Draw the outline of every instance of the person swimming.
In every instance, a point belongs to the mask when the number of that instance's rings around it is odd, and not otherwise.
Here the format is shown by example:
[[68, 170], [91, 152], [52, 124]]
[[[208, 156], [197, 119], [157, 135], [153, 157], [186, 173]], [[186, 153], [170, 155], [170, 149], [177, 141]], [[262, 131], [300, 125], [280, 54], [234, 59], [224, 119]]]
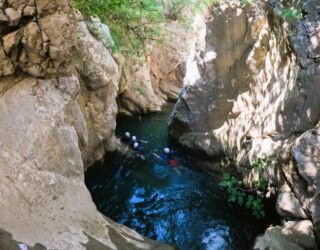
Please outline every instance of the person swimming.
[[140, 146], [138, 142], [135, 142], [133, 145], [133, 150], [136, 152], [136, 156], [144, 160], [145, 158], [143, 154], [144, 152], [143, 153], [143, 148]]
[[138, 143], [136, 136], [132, 136], [130, 139], [129, 146], [131, 149], [134, 149], [134, 144], [137, 143]]
[[168, 148], [164, 148], [162, 153], [159, 155], [155, 153], [153, 153], [154, 156], [159, 159], [163, 161], [165, 161], [171, 166], [177, 166], [178, 164], [177, 160], [175, 159], [174, 158], [173, 154], [172, 154], [173, 152]]
[[121, 142], [126, 143], [130, 143], [131, 139], [130, 134], [129, 132], [125, 132], [124, 136], [123, 136], [120, 138]]
[[160, 158], [163, 160], [169, 160], [167, 161], [172, 160], [173, 160], [173, 156], [172, 153], [169, 148], [164, 148], [163, 153], [160, 154]]

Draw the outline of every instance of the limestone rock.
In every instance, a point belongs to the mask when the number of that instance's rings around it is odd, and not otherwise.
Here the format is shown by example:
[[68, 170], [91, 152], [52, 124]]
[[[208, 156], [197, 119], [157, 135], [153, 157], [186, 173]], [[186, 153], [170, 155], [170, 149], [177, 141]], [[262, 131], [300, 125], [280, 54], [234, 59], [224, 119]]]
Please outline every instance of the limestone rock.
[[81, 74], [91, 80], [87, 83], [89, 89], [96, 90], [107, 85], [118, 86], [119, 77], [114, 79], [114, 75], [118, 75], [118, 67], [115, 62], [110, 53], [103, 44], [102, 42], [94, 38], [90, 33], [85, 23], [83, 22], [79, 22], [78, 27], [78, 44], [77, 56], [74, 60], [77, 67], [81, 72]]
[[[295, 142], [292, 147], [291, 154], [292, 152], [294, 170], [290, 170], [291, 176], [294, 171], [296, 171], [296, 176], [299, 176], [299, 178], [293, 179], [289, 177], [287, 178], [290, 183], [294, 189], [293, 191], [297, 194], [301, 202], [305, 209], [309, 213], [313, 220], [314, 224], [319, 225], [320, 223], [320, 202], [318, 198], [320, 188], [319, 179], [319, 170], [320, 136], [320, 123], [313, 129], [309, 130], [300, 136]], [[316, 232], [320, 234], [319, 230]]]
[[33, 6], [26, 6], [23, 10], [23, 16], [34, 16], [35, 14], [36, 8]]
[[3, 47], [1, 45], [0, 48], [0, 75], [3, 76], [7, 76], [13, 74], [15, 70], [15, 67], [12, 62], [6, 55]]
[[[76, 98], [80, 93], [80, 85], [77, 77], [57, 78], [42, 80], [30, 77], [22, 78], [22, 79], [5, 92], [0, 99], [0, 130], [7, 132], [0, 135], [0, 166], [1, 170], [0, 183], [0, 219], [1, 229], [12, 234], [14, 239], [32, 246], [36, 244], [41, 245], [48, 249], [93, 249], [97, 245], [106, 249], [112, 248], [125, 249], [158, 248], [159, 244], [146, 239], [126, 227], [118, 225], [106, 219], [98, 212], [84, 183], [84, 167], [78, 137], [79, 131], [74, 126], [74, 108], [77, 104]], [[170, 249], [168, 246], [162, 245], [164, 249]]]
[[9, 22], [9, 26], [17, 26], [19, 24], [21, 16], [15, 9], [11, 8], [6, 8], [5, 11], [6, 16]]
[[301, 136], [295, 143], [292, 149], [292, 153], [296, 162], [298, 169], [299, 173], [304, 179], [308, 183], [309, 189], [312, 193], [316, 194], [320, 194], [320, 175], [319, 171], [320, 167], [320, 130], [316, 129], [308, 131]]
[[[78, 99], [79, 103], [79, 107], [87, 124], [88, 130], [88, 139], [83, 138], [85, 148], [83, 154], [86, 167], [103, 157], [105, 150], [112, 151], [116, 146], [114, 134], [116, 123], [116, 119], [117, 109], [116, 100], [120, 75], [118, 67], [112, 56], [101, 41], [96, 40], [90, 33], [86, 26], [85, 22], [79, 22], [78, 27], [78, 31], [77, 50], [73, 60], [79, 75], [81, 83], [81, 91], [83, 94]], [[78, 125], [78, 129], [82, 130], [83, 125]], [[81, 117], [81, 113], [77, 112], [79, 117]]]
[[179, 92], [183, 84], [183, 80], [186, 70], [186, 62], [194, 37], [198, 33], [192, 28], [183, 28], [182, 25], [177, 22], [172, 21], [165, 24], [163, 34], [164, 43], [159, 46], [154, 45], [152, 51], [148, 59], [148, 63], [150, 70], [152, 85], [155, 93], [166, 100], [177, 100]]
[[86, 23], [89, 30], [93, 35], [97, 37], [98, 40], [102, 42], [105, 46], [107, 48], [111, 50], [115, 45], [115, 43], [111, 35], [109, 27], [106, 24], [102, 23], [98, 17], [91, 17], [91, 21]]
[[264, 249], [277, 250], [290, 249], [294, 250], [311, 249], [318, 249], [313, 231], [313, 227], [311, 221], [305, 220], [300, 222], [290, 221], [285, 223], [282, 227], [278, 226], [268, 228], [265, 233], [261, 236], [257, 238], [253, 248], [255, 250], [266, 250]]
[[[22, 242], [33, 249], [172, 249], [171, 247], [146, 239], [132, 230], [111, 221], [98, 212], [84, 183], [84, 172], [86, 167], [102, 157], [106, 150], [113, 150], [116, 145], [114, 134], [117, 109], [116, 100], [120, 75], [118, 66], [105, 46], [91, 35], [84, 23], [77, 24], [73, 10], [67, 0], [40, 0], [36, 1], [8, 0], [5, 4], [18, 13], [24, 13], [18, 26], [13, 31], [6, 22], [0, 22], [0, 29], [2, 41], [0, 47], [0, 117], [0, 234], [0, 242], [15, 249], [17, 242]], [[79, 39], [75, 50], [77, 27]]]
[[[15, 1], [8, 2], [9, 7], [4, 10], [6, 17], [0, 11], [0, 31], [5, 43], [4, 45], [8, 58], [7, 64], [15, 65], [14, 70], [0, 70], [0, 72], [8, 72], [13, 73], [18, 69], [23, 71], [34, 77], [51, 77], [65, 75], [71, 75], [72, 69], [71, 59], [76, 39], [76, 21], [73, 10], [67, 1], [51, 1], [41, 0], [37, 1], [37, 17], [34, 1]], [[19, 28], [14, 32], [9, 26], [16, 26]], [[0, 77], [5, 75], [0, 73]], [[35, 17], [32, 19], [29, 17]]]
[[[222, 148], [229, 156], [240, 161], [244, 161], [262, 154], [273, 154], [280, 137], [286, 138], [287, 130], [293, 125], [285, 123], [286, 119], [281, 111], [287, 97], [295, 84], [295, 78], [298, 68], [295, 62], [295, 56], [289, 53], [291, 49], [280, 23], [275, 20], [270, 24], [267, 12], [268, 6], [256, 6], [244, 7], [235, 1], [225, 3], [209, 12], [206, 19], [198, 20], [200, 34], [195, 44], [187, 64], [187, 72], [184, 82], [185, 88], [175, 109], [170, 124], [170, 135], [179, 140], [186, 133], [192, 132], [203, 133], [210, 133], [213, 141], [208, 143], [214, 147]], [[252, 147], [257, 140], [259, 143], [270, 144], [268, 152], [264, 146]], [[184, 124], [185, 131], [178, 131], [175, 124]], [[217, 152], [215, 149], [210, 152]]]
[[191, 28], [186, 28], [178, 22], [170, 20], [164, 23], [164, 29], [161, 35], [164, 39], [164, 43], [160, 45], [155, 44], [147, 44], [147, 48], [151, 51], [149, 55], [143, 55], [146, 57], [132, 56], [124, 60], [120, 60], [122, 68], [122, 75], [120, 87], [120, 94], [118, 100], [119, 112], [127, 114], [137, 114], [160, 110], [162, 105], [168, 101], [176, 101], [183, 83], [183, 79], [185, 74], [187, 57], [192, 44], [193, 38], [197, 36], [197, 32]]
[[20, 10], [28, 3], [28, 0], [7, 0], [8, 5], [14, 9], [17, 10], [21, 9]]
[[22, 36], [22, 30], [17, 30], [17, 31], [10, 33], [2, 38], [3, 42], [3, 47], [6, 54], [9, 55], [14, 48], [18, 48], [17, 47], [21, 40]]
[[0, 23], [7, 22], [8, 22], [8, 19], [1, 9], [0, 10]]
[[125, 62], [122, 66], [122, 75], [120, 85], [120, 92], [118, 100], [119, 110], [120, 113], [133, 114], [139, 114], [148, 112], [153, 111], [159, 111], [164, 103], [163, 99], [162, 99], [156, 95], [152, 86], [149, 69], [147, 64], [144, 58], [132, 57], [131, 58], [127, 58]]
[[307, 217], [304, 212], [299, 202], [295, 196], [290, 192], [279, 193], [276, 204], [277, 213], [282, 216], [287, 216], [296, 218], [307, 219]]

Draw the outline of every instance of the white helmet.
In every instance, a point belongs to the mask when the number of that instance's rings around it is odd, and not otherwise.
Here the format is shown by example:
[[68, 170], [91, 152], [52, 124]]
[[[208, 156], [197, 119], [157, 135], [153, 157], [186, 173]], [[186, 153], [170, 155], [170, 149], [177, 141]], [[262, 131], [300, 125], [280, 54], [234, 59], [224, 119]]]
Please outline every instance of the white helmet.
[[164, 152], [167, 154], [171, 153], [170, 152], [170, 149], [168, 148], [164, 148]]
[[133, 144], [134, 148], [138, 148], [139, 144], [136, 142], [135, 144], [134, 142], [134, 146]]
[[137, 140], [136, 136], [132, 136], [132, 141], [136, 142], [135, 141]]
[[129, 132], [125, 132], [125, 136], [128, 138], [130, 138], [130, 133]]

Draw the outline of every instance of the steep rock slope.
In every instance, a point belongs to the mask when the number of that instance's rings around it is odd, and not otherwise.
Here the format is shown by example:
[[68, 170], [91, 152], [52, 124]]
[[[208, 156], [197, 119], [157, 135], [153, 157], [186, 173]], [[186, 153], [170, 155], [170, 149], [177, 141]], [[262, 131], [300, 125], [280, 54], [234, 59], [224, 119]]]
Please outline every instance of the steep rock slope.
[[[17, 242], [23, 242], [37, 249], [163, 249], [170, 248], [144, 238], [128, 228], [117, 224], [104, 217], [98, 212], [84, 183], [84, 170], [89, 164], [102, 157], [104, 150], [113, 150], [114, 144], [115, 117], [117, 110], [115, 99], [118, 91], [119, 71], [118, 66], [102, 43], [93, 38], [82, 21], [77, 23], [73, 10], [68, 1], [26, 0], [0, 1], [0, 117], [0, 228], [12, 235], [13, 240], [8, 236], [5, 242], [1, 236], [0, 243], [15, 248]], [[72, 64], [76, 64], [77, 72]]]
[[[319, 106], [320, 102], [319, 95], [320, 66], [319, 59], [320, 30], [319, 1], [313, 0], [304, 0], [301, 5], [304, 16], [288, 30], [288, 23], [283, 21], [279, 16], [281, 9], [278, 2], [273, 1], [267, 2], [259, 1], [245, 8], [239, 1], [227, 1], [209, 11], [199, 25], [202, 29], [201, 35], [195, 42], [193, 51], [188, 61], [183, 93], [180, 97], [170, 120], [170, 134], [182, 145], [194, 152], [211, 158], [225, 155], [233, 159], [239, 166], [237, 170], [250, 185], [257, 177], [251, 166], [252, 160], [261, 157], [266, 157], [274, 160], [265, 173], [272, 186], [284, 193], [278, 194], [277, 209], [280, 215], [287, 217], [312, 220], [315, 231], [319, 239], [319, 216], [320, 206], [317, 198], [319, 186], [319, 124], [320, 113]], [[299, 230], [287, 230], [285, 224], [282, 230], [270, 229], [255, 247], [262, 250], [269, 238], [269, 248], [278, 249], [283, 242], [299, 235]], [[275, 247], [270, 239], [272, 235], [290, 231], [291, 236], [287, 238], [280, 236], [278, 239], [281, 244]], [[309, 223], [302, 223], [301, 232], [307, 232], [314, 242], [315, 237]]]
[[164, 41], [160, 46], [155, 43], [146, 46], [150, 49], [150, 53], [144, 57], [131, 56], [131, 58], [122, 59], [122, 73], [119, 98], [119, 112], [129, 114], [139, 114], [154, 111], [159, 111], [164, 103], [168, 101], [173, 101], [177, 100], [179, 92], [183, 84], [183, 79], [185, 75], [187, 58], [192, 45], [193, 37], [197, 36], [197, 31], [190, 27], [186, 28], [178, 21], [167, 20], [163, 25], [163, 30], [161, 36]]

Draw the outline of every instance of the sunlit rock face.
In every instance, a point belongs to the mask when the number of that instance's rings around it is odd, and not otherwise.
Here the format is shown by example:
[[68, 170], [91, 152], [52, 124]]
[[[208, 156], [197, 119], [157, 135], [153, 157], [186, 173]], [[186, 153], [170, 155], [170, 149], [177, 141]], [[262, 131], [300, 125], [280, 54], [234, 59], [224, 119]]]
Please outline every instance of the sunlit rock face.
[[[283, 29], [266, 3], [244, 8], [239, 4], [226, 3], [215, 9], [203, 20], [201, 36], [196, 41], [187, 65], [187, 74], [184, 81], [185, 89], [174, 111], [170, 126], [170, 134], [184, 145], [191, 145], [195, 150], [204, 151], [207, 155], [212, 156], [223, 154], [231, 155], [239, 161], [257, 154], [268, 154], [273, 153], [274, 149], [280, 146], [279, 139], [283, 140], [287, 138], [299, 128], [305, 125], [308, 121], [289, 119], [295, 111], [296, 116], [301, 115], [293, 109], [288, 110], [286, 103], [295, 90], [298, 67], [296, 60]], [[309, 127], [314, 121], [309, 120]]]
[[198, 20], [198, 26], [201, 31], [188, 60], [186, 76], [184, 80], [184, 90], [171, 117], [170, 128], [170, 134], [183, 145], [196, 151], [204, 153], [211, 157], [224, 154], [232, 157], [241, 163], [246, 163], [254, 157], [273, 155], [283, 150], [284, 143], [295, 139], [297, 135], [313, 127], [318, 121], [320, 113], [319, 107], [320, 101], [317, 94], [320, 93], [319, 80], [319, 16], [317, 10], [320, 4], [316, 1], [304, 1], [305, 19], [298, 22], [289, 36], [287, 25], [276, 15], [277, 11], [268, 3], [259, 3], [244, 8], [238, 1], [227, 1], [208, 12], [202, 20]]
[[[184, 80], [184, 90], [173, 112], [170, 123], [170, 134], [181, 144], [195, 153], [212, 157], [226, 155], [238, 163], [238, 172], [244, 176], [245, 183], [250, 184], [257, 177], [250, 166], [253, 159], [264, 156], [282, 163], [271, 165], [267, 172], [268, 179], [277, 190], [283, 192], [278, 198], [277, 209], [280, 215], [297, 219], [306, 218], [312, 221], [318, 239], [320, 234], [319, 172], [320, 140], [319, 134], [320, 102], [320, 65], [319, 61], [320, 35], [320, 2], [315, 0], [301, 2], [303, 18], [290, 25], [279, 17], [280, 9], [278, 0], [267, 3], [258, 3], [245, 7], [236, 1], [228, 1], [209, 11], [203, 19], [198, 22], [201, 31], [188, 60], [186, 76]], [[277, 228], [267, 232], [256, 247], [258, 249], [272, 248], [272, 237], [277, 238], [280, 234], [284, 234], [289, 230]], [[280, 236], [283, 250], [287, 240]], [[287, 190], [282, 190], [285, 185]]]
[[[114, 140], [115, 118], [117, 112], [116, 99], [120, 75], [118, 66], [105, 46], [91, 35], [85, 23], [76, 19], [72, 8], [67, 1], [49, 1], [45, 0], [31, 1], [0, 1], [0, 31], [2, 38], [0, 49], [0, 215], [0, 232], [7, 232], [6, 249], [17, 249], [17, 242], [22, 242], [31, 247], [36, 246], [40, 249], [138, 249], [169, 248], [144, 238], [133, 231], [111, 221], [98, 212], [84, 183], [84, 171], [87, 166], [103, 156], [104, 150], [113, 150], [115, 145]], [[0, 243], [4, 242], [1, 236]]]
[[284, 249], [318, 249], [315, 238], [311, 221], [305, 220], [297, 222], [291, 221], [285, 223], [281, 226], [275, 226], [268, 228], [264, 235], [257, 238], [253, 248], [255, 250], [273, 249], [277, 250]]

